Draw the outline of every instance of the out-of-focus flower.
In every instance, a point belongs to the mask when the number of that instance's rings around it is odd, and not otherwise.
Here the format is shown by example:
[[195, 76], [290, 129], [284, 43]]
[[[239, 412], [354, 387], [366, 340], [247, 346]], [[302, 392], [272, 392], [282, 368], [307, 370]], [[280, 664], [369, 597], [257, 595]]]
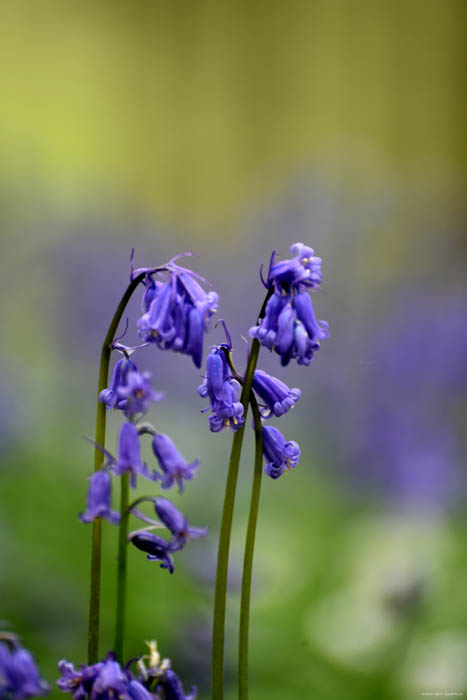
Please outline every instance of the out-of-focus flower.
[[190, 526], [185, 516], [168, 500], [164, 498], [156, 498], [154, 502], [155, 511], [160, 519], [173, 535], [173, 539], [170, 545], [171, 551], [178, 551], [183, 548], [190, 538], [199, 538], [207, 535], [207, 528], [203, 528]]
[[39, 670], [33, 657], [29, 651], [23, 647], [14, 645], [14, 648], [10, 649], [5, 642], [0, 641], [0, 698], [4, 698], [10, 700], [22, 700], [28, 698], [46, 695], [50, 689], [49, 685], [40, 677]]
[[86, 511], [79, 516], [82, 522], [88, 523], [97, 518], [101, 517], [107, 520], [112, 524], [116, 524], [120, 521], [120, 517], [119, 513], [111, 509], [111, 478], [107, 471], [97, 471], [90, 477], [90, 484], [87, 497], [87, 504]]
[[153, 451], [163, 472], [162, 485], [162, 489], [169, 489], [176, 481], [180, 493], [183, 492], [183, 480], [189, 480], [193, 479], [195, 471], [199, 465], [199, 459], [188, 464], [180, 454], [172, 440], [166, 435], [162, 434], [158, 434], [153, 437], [152, 445]]
[[300, 455], [300, 446], [294, 441], [287, 441], [280, 431], [276, 428], [272, 426], [263, 426], [263, 452], [267, 463], [264, 471], [272, 478], [276, 479], [281, 476], [284, 472], [298, 466]]
[[195, 365], [201, 368], [203, 349], [203, 337], [207, 327], [207, 320], [217, 311], [218, 295], [214, 292], [206, 292], [196, 280], [195, 273], [172, 262], [165, 267], [169, 277], [163, 282], [156, 282], [149, 270], [145, 279], [145, 292], [143, 298], [143, 314], [138, 323], [138, 332], [145, 342], [155, 343], [163, 350], [171, 349], [191, 356]]
[[58, 668], [62, 675], [57, 681], [57, 685], [62, 692], [71, 692], [73, 700], [84, 700], [91, 692], [94, 681], [103, 665], [103, 662], [87, 666], [81, 666], [79, 670], [76, 670], [73, 664], [65, 660], [58, 661]]
[[285, 383], [261, 370], [255, 370], [252, 387], [258, 395], [266, 404], [266, 410], [261, 410], [262, 416], [266, 418], [272, 415], [279, 417], [288, 411], [299, 399], [301, 395], [300, 389], [296, 388], [290, 389]]
[[172, 550], [170, 542], [148, 531], [138, 531], [140, 532], [130, 533], [129, 537], [129, 541], [136, 547], [147, 554], [147, 560], [161, 561], [161, 568], [168, 569], [171, 574], [174, 572], [174, 565], [171, 553]]
[[151, 372], [141, 372], [133, 370], [128, 373], [126, 385], [120, 386], [117, 390], [118, 398], [127, 416], [133, 416], [138, 413], [144, 414], [147, 411], [148, 401], [157, 402], [163, 399], [164, 395], [162, 392], [155, 392], [151, 387], [150, 382]]
[[208, 356], [206, 366], [206, 379], [198, 388], [199, 395], [204, 398], [209, 398], [212, 414], [209, 418], [211, 432], [218, 432], [226, 428], [236, 432], [244, 423], [243, 406], [239, 400], [241, 391], [240, 384], [233, 376], [228, 365], [224, 350], [220, 346], [213, 349]]
[[194, 700], [197, 696], [197, 692], [195, 687], [192, 687], [189, 695], [185, 695], [182, 683], [176, 674], [172, 669], [167, 669], [161, 682], [163, 689], [165, 700]]

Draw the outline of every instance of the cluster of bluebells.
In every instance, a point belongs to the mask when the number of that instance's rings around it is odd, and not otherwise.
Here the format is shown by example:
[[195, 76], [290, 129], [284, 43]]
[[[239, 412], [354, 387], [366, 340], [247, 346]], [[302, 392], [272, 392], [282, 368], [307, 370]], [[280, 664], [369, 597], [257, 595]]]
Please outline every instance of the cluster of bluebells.
[[0, 700], [18, 700], [47, 695], [51, 688], [41, 677], [36, 663], [31, 653], [19, 643], [18, 639], [14, 634], [0, 632]]
[[[112, 509], [111, 476], [129, 475], [131, 487], [135, 488], [139, 477], [159, 484], [164, 491], [176, 485], [179, 492], [183, 492], [185, 482], [193, 479], [200, 461], [186, 462], [169, 436], [158, 432], [151, 424], [142, 421], [150, 405], [163, 399], [164, 394], [151, 388], [151, 373], [139, 369], [133, 358], [134, 352], [141, 346], [127, 347], [117, 339], [111, 347], [123, 355], [114, 365], [109, 386], [100, 392], [99, 399], [107, 408], [119, 411], [125, 417], [119, 432], [117, 451], [115, 456], [98, 444], [105, 457], [103, 467], [91, 476], [85, 511], [79, 516], [86, 524], [97, 518], [104, 518], [112, 524], [119, 524], [121, 514]], [[142, 304], [143, 315], [137, 322], [138, 331], [145, 345], [155, 343], [162, 349], [169, 349], [190, 355], [197, 366], [201, 365], [204, 333], [207, 329], [207, 321], [217, 308], [218, 295], [214, 292], [206, 293], [195, 278], [195, 273], [179, 266], [173, 260], [162, 268], [132, 270], [132, 279], [141, 275], [144, 288]], [[137, 548], [146, 552], [149, 560], [158, 560], [172, 573], [174, 569], [172, 555], [184, 547], [190, 537], [201, 537], [207, 530], [189, 527], [184, 516], [166, 499], [153, 499], [160, 522], [150, 521], [152, 527], [132, 533], [129, 539]], [[141, 454], [141, 438], [150, 434], [152, 450], [159, 468], [149, 467], [143, 460]], [[166, 527], [171, 534], [171, 540], [166, 540], [147, 531], [156, 527]], [[135, 516], [149, 520], [137, 510], [133, 510]], [[157, 275], [164, 275], [161, 281]]]
[[[73, 664], [65, 660], [61, 660], [58, 665], [61, 676], [57, 682], [59, 689], [65, 693], [71, 693], [73, 700], [109, 700], [117, 698], [121, 700], [196, 700], [196, 688], [193, 687], [188, 695], [185, 694], [181, 680], [173, 670], [169, 659], [162, 659], [158, 651], [156, 642], [148, 642], [149, 654], [131, 661], [123, 668], [117, 661], [113, 653], [109, 652], [106, 659], [95, 664], [76, 668]], [[136, 662], [136, 674], [129, 669]]]
[[[310, 294], [313, 290], [321, 288], [321, 258], [315, 257], [313, 249], [301, 243], [296, 243], [290, 248], [295, 257], [276, 263], [276, 252], [272, 256], [267, 281], [262, 280], [269, 291], [263, 317], [259, 319], [258, 324], [250, 329], [250, 335], [264, 346], [280, 355], [283, 367], [295, 358], [298, 364], [308, 366], [313, 358], [314, 352], [319, 349], [321, 340], [329, 336], [327, 323], [316, 319]], [[278, 429], [264, 423], [267, 419], [284, 415], [296, 404], [301, 395], [300, 389], [288, 387], [283, 381], [257, 369], [253, 374], [252, 389], [256, 395], [263, 424], [263, 452], [266, 462], [265, 471], [274, 480], [299, 464], [300, 446], [294, 441], [288, 441]], [[197, 390], [201, 397], [209, 399], [211, 412], [209, 423], [211, 431], [217, 432], [223, 429], [238, 430], [244, 423], [244, 407], [241, 401], [241, 384], [243, 380], [234, 370], [231, 360], [232, 345], [229, 337], [229, 343], [214, 347], [207, 359], [205, 380]]]

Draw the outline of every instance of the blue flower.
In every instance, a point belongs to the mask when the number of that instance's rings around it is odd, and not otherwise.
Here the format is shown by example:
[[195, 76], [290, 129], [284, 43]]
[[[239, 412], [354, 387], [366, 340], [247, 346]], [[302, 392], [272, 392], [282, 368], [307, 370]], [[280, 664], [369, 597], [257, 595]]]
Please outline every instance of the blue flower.
[[129, 535], [129, 541], [136, 547], [142, 551], [147, 552], [147, 560], [162, 561], [160, 568], [167, 569], [172, 575], [174, 571], [174, 566], [171, 554], [172, 549], [168, 541], [148, 531], [138, 531]]
[[148, 271], [145, 280], [145, 292], [143, 298], [143, 315], [138, 322], [138, 333], [147, 342], [155, 343], [163, 350], [171, 349], [191, 356], [196, 366], [201, 368], [203, 349], [203, 337], [207, 327], [207, 321], [217, 309], [218, 295], [214, 292], [206, 293], [195, 278], [196, 274], [171, 262], [165, 267], [169, 277], [163, 282], [156, 283]]
[[145, 372], [141, 373], [137, 370], [132, 370], [128, 372], [126, 385], [118, 387], [117, 391], [119, 407], [124, 407], [125, 414], [130, 417], [140, 413], [144, 414], [147, 410], [147, 405], [149, 401], [156, 402], [160, 401], [165, 395], [161, 392], [154, 392], [150, 385], [151, 372]]
[[183, 480], [189, 480], [193, 479], [195, 471], [199, 465], [199, 459], [189, 464], [185, 461], [178, 451], [172, 440], [166, 435], [162, 434], [158, 434], [153, 437], [152, 445], [153, 451], [164, 474], [162, 478], [162, 489], [169, 489], [176, 481], [180, 492], [183, 492]]
[[58, 661], [58, 668], [62, 675], [57, 681], [57, 685], [62, 692], [71, 692], [73, 700], [83, 700], [91, 694], [93, 683], [99, 672], [103, 666], [103, 662], [87, 666], [83, 666], [77, 671], [73, 664], [65, 660]]
[[125, 408], [124, 404], [119, 403], [118, 389], [122, 387], [126, 386], [128, 375], [130, 371], [137, 371], [137, 368], [134, 362], [127, 358], [121, 358], [114, 366], [109, 387], [101, 391], [99, 395], [99, 399], [102, 403], [106, 404], [107, 408]]
[[109, 475], [106, 471], [97, 471], [90, 477], [90, 484], [87, 497], [87, 504], [86, 511], [79, 516], [82, 522], [88, 523], [96, 518], [101, 517], [107, 519], [111, 524], [116, 524], [120, 521], [120, 517], [119, 513], [111, 509], [111, 479]]
[[110, 652], [105, 660], [100, 667], [93, 683], [91, 695], [91, 700], [110, 700], [120, 697], [127, 697], [126, 693], [129, 679], [127, 673], [121, 668], [119, 663], [116, 661], [112, 652]]
[[267, 463], [264, 471], [272, 478], [276, 479], [286, 471], [298, 465], [300, 456], [300, 446], [294, 441], [287, 441], [280, 431], [276, 428], [272, 426], [263, 426], [263, 453]]
[[155, 696], [146, 689], [140, 682], [135, 680], [131, 680], [128, 684], [127, 690], [130, 700], [154, 700]]
[[35, 661], [30, 652], [25, 648], [18, 646], [10, 650], [6, 644], [0, 642], [0, 698], [7, 698], [10, 700], [22, 700], [28, 698], [46, 695], [50, 689], [49, 685], [41, 678]]
[[241, 391], [241, 386], [233, 376], [228, 365], [224, 350], [221, 346], [213, 349], [208, 356], [206, 366], [206, 379], [198, 388], [199, 395], [204, 398], [209, 398], [211, 409], [213, 413], [209, 418], [211, 432], [218, 432], [226, 428], [236, 432], [244, 423], [243, 406], [239, 400]]
[[171, 551], [178, 551], [183, 548], [190, 538], [199, 538], [207, 535], [207, 528], [202, 528], [190, 526], [185, 516], [168, 500], [164, 498], [156, 498], [154, 502], [155, 510], [159, 518], [172, 534], [173, 538], [170, 543], [170, 547]]
[[132, 488], [136, 488], [136, 478], [138, 473], [148, 479], [154, 480], [158, 478], [155, 472], [151, 474], [148, 469], [146, 464], [141, 461], [140, 450], [139, 436], [137, 427], [132, 422], [126, 422], [121, 427], [119, 437], [118, 459], [113, 461], [112, 469], [116, 475], [120, 475], [126, 472], [130, 472], [131, 484]]
[[315, 256], [312, 248], [301, 243], [296, 243], [291, 246], [291, 251], [294, 256], [293, 258], [275, 263], [275, 251], [272, 257], [268, 277], [268, 285], [275, 284], [289, 288], [299, 284], [311, 288], [319, 287], [322, 279], [321, 268], [321, 258]]
[[301, 395], [300, 389], [296, 388], [290, 389], [285, 383], [261, 370], [255, 370], [252, 387], [258, 395], [266, 404], [266, 410], [261, 410], [262, 417], [266, 418], [272, 415], [279, 417], [286, 413], [299, 399]]
[[194, 700], [197, 696], [196, 688], [193, 686], [189, 695], [185, 695], [182, 683], [176, 674], [172, 669], [167, 669], [162, 679], [162, 685], [164, 692], [164, 696], [165, 700]]

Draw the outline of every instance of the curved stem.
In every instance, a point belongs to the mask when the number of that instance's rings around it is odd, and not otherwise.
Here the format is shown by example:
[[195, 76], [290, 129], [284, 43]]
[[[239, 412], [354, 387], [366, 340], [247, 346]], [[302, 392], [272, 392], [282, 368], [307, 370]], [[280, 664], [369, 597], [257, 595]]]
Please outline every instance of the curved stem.
[[[102, 466], [105, 457], [97, 445], [105, 447], [106, 423], [106, 406], [98, 400], [100, 392], [107, 387], [111, 350], [111, 345], [125, 308], [135, 289], [144, 278], [145, 273], [141, 273], [131, 281], [120, 301], [110, 324], [102, 346], [100, 360], [97, 391], [96, 424], [95, 437], [94, 470], [98, 471]], [[102, 518], [93, 521], [92, 530], [91, 557], [90, 586], [89, 620], [88, 629], [88, 664], [97, 663], [99, 656], [100, 602], [101, 561], [102, 543]]]
[[[245, 374], [241, 398], [241, 402], [244, 408], [245, 423], [234, 435], [233, 439], [226, 484], [222, 517], [219, 538], [214, 607], [212, 647], [212, 700], [222, 700], [224, 695], [224, 649], [227, 581], [231, 532], [239, 465], [253, 377], [257, 362], [260, 349], [260, 342], [255, 338], [252, 343]], [[258, 317], [263, 319], [267, 302], [274, 291], [270, 289], [267, 294]]]
[[117, 575], [117, 588], [116, 617], [115, 636], [114, 651], [117, 661], [123, 663], [123, 653], [125, 622], [126, 600], [127, 564], [127, 541], [129, 518], [128, 505], [129, 507], [129, 492], [130, 488], [129, 479], [129, 473], [127, 472], [121, 475], [121, 506], [120, 510], [121, 516], [119, 527], [118, 552]]
[[248, 656], [249, 634], [250, 602], [253, 560], [262, 475], [263, 453], [263, 436], [261, 418], [256, 399], [252, 392], [250, 398], [254, 423], [255, 441], [255, 454], [254, 471], [249, 516], [245, 545], [241, 593], [240, 616], [238, 673], [239, 685], [239, 700], [248, 700]]

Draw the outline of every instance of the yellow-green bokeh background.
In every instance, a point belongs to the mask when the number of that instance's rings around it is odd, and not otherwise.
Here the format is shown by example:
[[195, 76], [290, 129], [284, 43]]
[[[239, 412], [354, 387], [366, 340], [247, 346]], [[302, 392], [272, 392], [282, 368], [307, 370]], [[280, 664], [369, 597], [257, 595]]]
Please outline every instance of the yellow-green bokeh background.
[[[205, 254], [216, 291], [232, 298], [225, 305], [239, 319], [237, 339], [252, 324], [259, 297], [236, 308], [234, 274], [251, 294], [262, 294], [256, 280], [241, 277], [247, 259], [255, 271], [276, 245], [284, 256], [297, 237], [294, 215], [301, 210], [300, 222], [330, 270], [322, 314], [332, 324], [333, 338], [307, 376], [294, 374], [305, 393], [295, 415], [298, 432], [311, 442], [302, 459], [314, 467], [294, 472], [291, 483], [265, 484], [257, 557], [258, 591], [252, 623], [252, 698], [344, 699], [417, 697], [421, 691], [462, 691], [467, 687], [463, 660], [467, 642], [465, 606], [465, 559], [460, 512], [400, 513], [397, 504], [386, 513], [368, 497], [356, 505], [338, 478], [325, 476], [337, 458], [313, 426], [306, 404], [332, 381], [345, 394], [358, 388], [354, 373], [373, 358], [362, 350], [358, 324], [342, 346], [343, 326], [352, 312], [367, 330], [391, 309], [394, 291], [465, 291], [465, 244], [462, 236], [465, 110], [463, 95], [465, 4], [462, 0], [353, 1], [87, 2], [3, 0], [0, 7], [0, 206], [2, 249], [2, 429], [15, 438], [2, 441], [1, 536], [0, 618], [8, 619], [38, 656], [48, 678], [53, 680], [55, 660], [62, 656], [84, 662], [86, 615], [88, 537], [75, 515], [83, 506], [89, 451], [79, 438], [92, 431], [94, 390], [99, 340], [126, 278], [128, 253], [134, 245], [141, 265], [186, 249]], [[204, 582], [181, 563], [173, 579], [134, 556], [131, 649], [136, 655], [140, 638], [150, 634], [149, 619], [174, 659], [181, 655], [185, 685], [208, 658], [212, 582]], [[194, 398], [184, 412], [184, 392], [195, 394], [197, 376], [183, 360], [163, 358], [165, 371], [175, 374], [164, 425], [190, 454], [199, 454], [205, 467], [182, 502], [195, 520], [209, 520], [214, 548], [222, 493], [228, 436], [207, 436]], [[394, 575], [411, 578], [410, 560], [418, 554], [429, 591], [422, 619], [387, 620], [378, 599], [381, 581], [370, 574], [381, 565], [383, 579], [394, 559]], [[234, 545], [240, 555], [248, 494], [246, 474], [242, 481]], [[104, 633], [108, 647], [111, 638], [113, 582], [110, 572], [105, 578]], [[190, 384], [177, 388], [176, 369], [180, 360]], [[228, 658], [235, 659], [235, 599]], [[443, 327], [429, 327], [426, 342], [441, 338]], [[108, 534], [105, 553], [112, 572], [112, 534]], [[234, 673], [228, 671], [229, 699], [235, 697]], [[183, 644], [200, 649], [199, 658], [182, 651]], [[195, 680], [207, 698], [204, 670]], [[197, 634], [182, 631], [190, 620]], [[344, 459], [336, 473], [347, 471]]]

